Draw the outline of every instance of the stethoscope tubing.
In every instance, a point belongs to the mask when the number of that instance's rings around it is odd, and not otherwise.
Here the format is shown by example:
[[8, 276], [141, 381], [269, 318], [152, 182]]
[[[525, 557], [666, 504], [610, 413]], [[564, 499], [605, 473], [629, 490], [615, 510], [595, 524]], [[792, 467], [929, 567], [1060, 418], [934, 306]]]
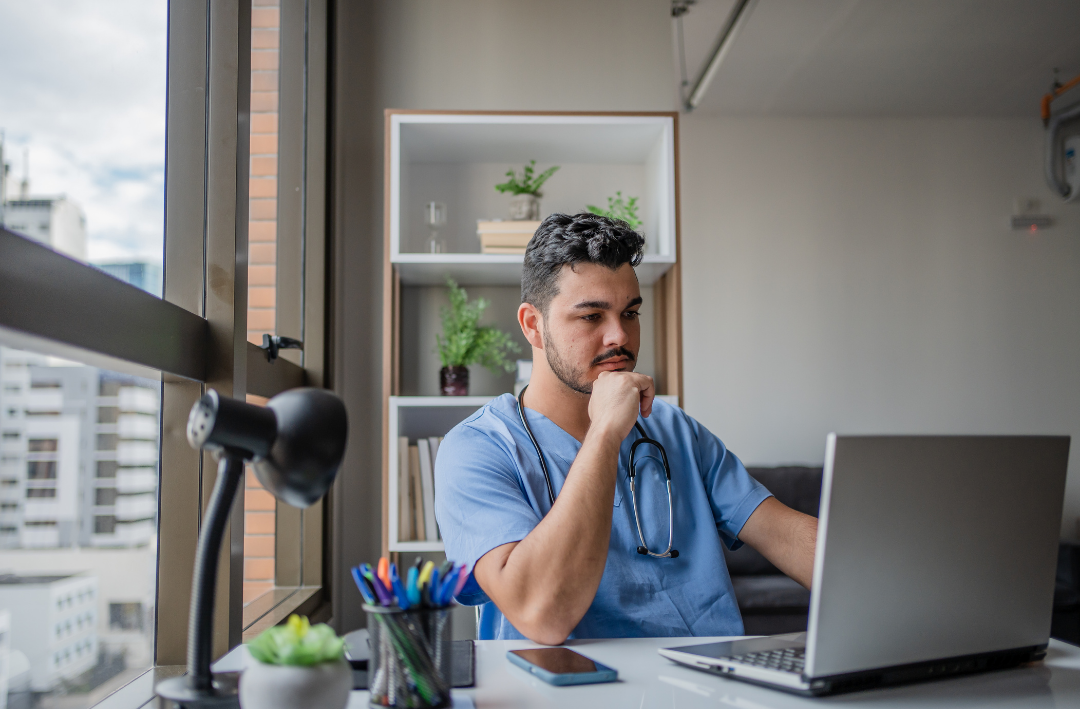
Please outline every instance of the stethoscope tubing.
[[[673, 541], [673, 510], [670, 469], [665, 449], [659, 442], [649, 437], [639, 422], [635, 421], [634, 425], [641, 437], [632, 444], [629, 459], [629, 476], [636, 528], [640, 543], [637, 553], [657, 558], [678, 558], [679, 551], [672, 549]], [[669, 532], [667, 548], [661, 554], [649, 550], [643, 536], [636, 498], [635, 475], [636, 477], [635, 456], [637, 447], [643, 444], [654, 445], [660, 452], [665, 472], [669, 519]], [[527, 385], [517, 395], [518, 412], [521, 422], [536, 452], [544, 476], [550, 503], [553, 507], [556, 497], [548, 468], [540, 447], [525, 416], [523, 398]]]

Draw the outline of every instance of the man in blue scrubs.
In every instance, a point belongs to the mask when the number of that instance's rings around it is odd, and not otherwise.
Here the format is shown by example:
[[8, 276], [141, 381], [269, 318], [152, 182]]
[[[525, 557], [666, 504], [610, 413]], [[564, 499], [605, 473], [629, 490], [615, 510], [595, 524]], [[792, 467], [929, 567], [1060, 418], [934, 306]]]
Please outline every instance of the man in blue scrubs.
[[[738, 635], [744, 631], [720, 544], [735, 549], [745, 541], [803, 586], [811, 584], [817, 520], [784, 506], [756, 481], [719, 439], [678, 408], [655, 399], [652, 378], [633, 372], [640, 347], [640, 291], [634, 268], [642, 259], [644, 239], [625, 223], [590, 214], [554, 214], [543, 221], [526, 249], [518, 321], [533, 350], [532, 379], [524, 394], [525, 414], [548, 469], [555, 498], [553, 506], [538, 455], [520, 419], [517, 401], [510, 393], [497, 398], [449, 432], [440, 447], [436, 467], [436, 511], [448, 558], [469, 564], [473, 571], [457, 600], [468, 605], [481, 605], [481, 639], [528, 638], [538, 643], [559, 644], [570, 638], [653, 636]], [[634, 422], [665, 448], [671, 473], [671, 541], [678, 554], [660, 558], [642, 553], [628, 473], [630, 448], [641, 436]], [[663, 466], [654, 446], [639, 445], [636, 486], [641, 535], [649, 552], [664, 553], [669, 537], [668, 499]]]

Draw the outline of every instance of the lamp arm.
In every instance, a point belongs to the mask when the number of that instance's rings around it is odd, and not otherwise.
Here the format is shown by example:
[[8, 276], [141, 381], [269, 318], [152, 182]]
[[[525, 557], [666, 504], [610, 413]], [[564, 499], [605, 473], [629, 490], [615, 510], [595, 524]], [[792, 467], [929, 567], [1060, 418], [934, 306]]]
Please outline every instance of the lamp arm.
[[223, 538], [229, 515], [244, 469], [244, 462], [242, 458], [231, 455], [226, 451], [219, 461], [217, 478], [210, 499], [198, 543], [189, 616], [187, 670], [191, 688], [200, 691], [212, 691], [211, 663], [212, 653], [213, 608], [219, 558]]

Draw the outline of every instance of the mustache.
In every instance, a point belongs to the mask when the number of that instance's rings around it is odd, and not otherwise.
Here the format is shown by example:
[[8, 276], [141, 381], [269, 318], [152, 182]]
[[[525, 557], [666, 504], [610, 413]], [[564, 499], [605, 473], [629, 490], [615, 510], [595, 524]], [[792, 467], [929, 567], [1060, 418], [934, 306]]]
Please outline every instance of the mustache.
[[634, 362], [636, 359], [633, 353], [625, 347], [620, 347], [608, 350], [595, 358], [591, 363], [591, 365], [596, 365], [608, 359], [620, 356], [625, 356], [629, 361]]

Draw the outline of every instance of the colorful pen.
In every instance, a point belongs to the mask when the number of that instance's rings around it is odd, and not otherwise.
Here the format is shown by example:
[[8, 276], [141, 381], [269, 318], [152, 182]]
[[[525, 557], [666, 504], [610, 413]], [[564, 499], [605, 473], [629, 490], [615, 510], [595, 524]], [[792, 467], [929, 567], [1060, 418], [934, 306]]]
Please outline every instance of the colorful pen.
[[362, 576], [358, 567], [352, 567], [351, 572], [354, 582], [361, 594], [369, 605], [373, 605], [377, 602], [371, 589], [367, 586], [366, 581]]
[[370, 582], [381, 605], [388, 606], [392, 604], [391, 595], [388, 589], [382, 583], [381, 579], [373, 573], [370, 565], [365, 563], [360, 566], [362, 576], [369, 582]]
[[439, 606], [438, 594], [440, 574], [437, 568], [433, 570], [428, 583], [431, 606], [435, 607]]
[[410, 567], [407, 573], [406, 592], [410, 606], [419, 606], [421, 601], [421, 595], [418, 586], [418, 578], [419, 574], [418, 569], [414, 567]]
[[385, 557], [380, 557], [377, 568], [377, 575], [387, 589], [391, 588], [391, 583], [389, 575], [389, 560]]
[[389, 575], [394, 595], [396, 598], [398, 606], [403, 610], [407, 610], [410, 606], [405, 588], [402, 583], [395, 563], [389, 563]]
[[455, 598], [459, 595], [470, 575], [470, 571], [465, 564], [461, 564], [459, 573], [453, 594]]
[[439, 587], [437, 603], [440, 607], [446, 605], [450, 602], [452, 593], [455, 586], [457, 577], [460, 572], [460, 568], [453, 567], [442, 581]]

